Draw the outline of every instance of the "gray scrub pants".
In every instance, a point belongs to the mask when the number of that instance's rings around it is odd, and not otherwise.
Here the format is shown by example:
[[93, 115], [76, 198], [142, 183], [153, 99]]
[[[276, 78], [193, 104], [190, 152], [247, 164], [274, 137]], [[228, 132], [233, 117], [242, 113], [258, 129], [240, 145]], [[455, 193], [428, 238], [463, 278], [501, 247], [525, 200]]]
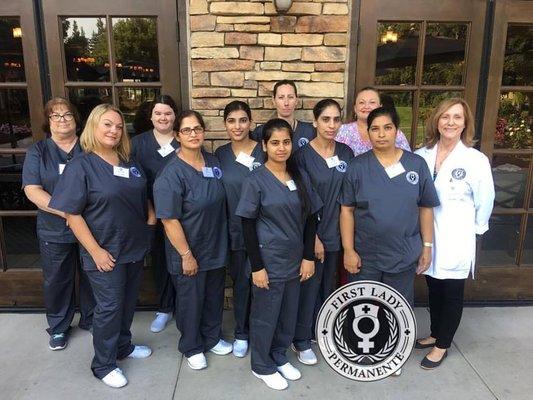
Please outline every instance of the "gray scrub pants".
[[182, 274], [175, 274], [171, 275], [176, 291], [176, 325], [181, 334], [178, 345], [179, 351], [187, 357], [207, 351], [216, 345], [221, 338], [223, 311], [225, 275], [225, 267], [200, 272], [193, 276], [186, 276]]
[[363, 280], [368, 280], [381, 282], [390, 286], [402, 294], [411, 306], [414, 307], [414, 281], [417, 264], [415, 263], [408, 269], [402, 272], [394, 273], [385, 272], [368, 265], [363, 265], [359, 272], [356, 274], [348, 274], [349, 283]]
[[143, 260], [133, 263], [117, 264], [111, 272], [102, 272], [95, 270], [87, 272], [96, 300], [96, 305], [93, 320], [93, 343], [95, 354], [91, 366], [93, 373], [100, 380], [117, 367], [116, 360], [127, 357], [134, 349], [131, 339], [132, 335], [130, 331], [142, 278]]
[[249, 260], [246, 251], [243, 250], [239, 251], [230, 251], [230, 266], [229, 270], [233, 283], [233, 299], [235, 322], [235, 329], [234, 333], [235, 339], [248, 340], [249, 334], [249, 319], [251, 295], [251, 269]]
[[252, 300], [250, 318], [251, 367], [256, 374], [267, 375], [277, 372], [277, 367], [288, 363], [286, 352], [292, 341], [294, 336], [298, 310], [298, 301], [300, 289], [299, 277], [288, 281], [276, 282], [270, 281], [268, 290], [252, 286]]
[[295, 333], [293, 343], [296, 350], [301, 351], [307, 350], [311, 348], [311, 340], [314, 336], [314, 329], [318, 312], [323, 302], [334, 290], [335, 278], [335, 273], [337, 266], [339, 252], [326, 252], [325, 255], [324, 263], [315, 260], [315, 273], [311, 278], [301, 283], [298, 311], [298, 315]]
[[67, 332], [74, 318], [76, 301], [75, 286], [76, 270], [79, 274], [79, 302], [80, 314], [79, 327], [87, 330], [91, 327], [95, 302], [90, 284], [85, 271], [82, 270], [79, 254], [79, 248], [77, 243], [58, 243], [39, 240], [43, 277], [43, 291], [47, 322], [49, 327], [46, 331], [51, 335]]
[[151, 250], [151, 256], [155, 285], [158, 296], [158, 311], [164, 313], [173, 313], [175, 306], [175, 299], [176, 293], [169, 273], [167, 269], [167, 263], [164, 228], [160, 220], [159, 219], [154, 229], [154, 235]]

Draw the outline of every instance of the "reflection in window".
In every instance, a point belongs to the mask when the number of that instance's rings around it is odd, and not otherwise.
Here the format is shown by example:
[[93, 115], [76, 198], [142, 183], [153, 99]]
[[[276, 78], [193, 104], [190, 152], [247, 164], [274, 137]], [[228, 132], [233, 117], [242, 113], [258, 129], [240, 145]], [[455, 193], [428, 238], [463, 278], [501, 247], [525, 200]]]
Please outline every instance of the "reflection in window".
[[36, 235], [36, 219], [33, 217], [2, 217], [4, 232], [4, 238], [6, 246], [7, 264], [10, 268], [23, 268], [38, 267], [40, 264], [40, 258], [38, 241]]
[[533, 93], [529, 92], [503, 92], [501, 96], [495, 135], [494, 138], [496, 148], [523, 149], [533, 148]]
[[67, 79], [70, 81], [109, 81], [109, 60], [105, 18], [63, 18], [62, 23], [65, 59], [67, 72]]
[[21, 82], [25, 81], [25, 76], [22, 43], [22, 34], [20, 22], [20, 18], [16, 17], [0, 17], [0, 82]]
[[400, 129], [405, 135], [409, 142], [411, 138], [412, 124], [412, 117], [413, 92], [390, 92], [380, 92], [381, 101], [384, 106], [394, 105], [399, 115], [400, 119]]
[[428, 23], [426, 30], [424, 57], [424, 65], [422, 79], [422, 83], [426, 85], [461, 85], [463, 81], [465, 61], [465, 48], [467, 33], [467, 24], [439, 23]]
[[420, 94], [418, 117], [417, 134], [416, 132], [415, 148], [419, 148], [423, 146], [425, 134], [425, 125], [428, 118], [435, 107], [444, 99], [455, 97], [463, 97], [463, 93], [455, 91], [442, 91], [436, 92], [422, 91]]
[[511, 265], [515, 264], [517, 246], [521, 217], [516, 215], [493, 215], [489, 222], [490, 229], [483, 235], [481, 243], [481, 250], [479, 253], [478, 264], [481, 266], [494, 266]]
[[418, 23], [378, 23], [376, 74], [375, 83], [379, 85], [386, 85], [415, 84], [415, 79], [419, 34], [420, 27]]
[[119, 88], [119, 108], [124, 114], [128, 132], [132, 134], [134, 133], [134, 121], [138, 112], [142, 112], [145, 109], [144, 104], [153, 100], [161, 91], [157, 88]]
[[29, 112], [28, 98], [26, 90], [10, 89], [0, 90], [0, 147], [16, 148], [19, 147], [28, 147], [32, 142], [32, 136]]
[[26, 197], [22, 189], [22, 168], [24, 160], [24, 155], [16, 155], [2, 154], [0, 157], [0, 210], [32, 210], [36, 208]]
[[117, 81], [132, 82], [150, 82], [159, 81], [159, 66], [157, 36], [156, 22], [156, 18], [114, 18], [112, 22], [113, 24], [113, 39], [116, 62]]
[[528, 217], [528, 223], [526, 231], [526, 236], [524, 242], [524, 248], [523, 248], [521, 264], [533, 264], [533, 216], [530, 214]]
[[496, 194], [495, 207], [512, 208], [522, 208], [524, 204], [525, 193], [529, 166], [529, 155], [517, 155], [495, 154], [492, 163], [492, 168]]
[[502, 81], [502, 85], [507, 86], [526, 86], [533, 85], [533, 25], [508, 25], [504, 63], [504, 67]]
[[69, 88], [69, 99], [77, 108], [79, 112], [83, 127], [90, 113], [94, 107], [102, 103], [113, 103], [111, 88]]

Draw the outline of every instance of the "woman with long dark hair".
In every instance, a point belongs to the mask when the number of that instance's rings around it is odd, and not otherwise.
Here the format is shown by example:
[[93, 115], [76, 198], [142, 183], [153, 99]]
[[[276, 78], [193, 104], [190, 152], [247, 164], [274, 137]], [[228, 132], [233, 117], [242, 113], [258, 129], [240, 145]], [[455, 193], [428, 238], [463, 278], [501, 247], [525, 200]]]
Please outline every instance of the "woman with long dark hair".
[[292, 148], [292, 128], [284, 119], [272, 119], [265, 124], [263, 132], [263, 148], [266, 153], [266, 162], [251, 173], [244, 181], [240, 200], [235, 214], [242, 218], [245, 246], [251, 262], [253, 289], [250, 322], [251, 361], [253, 374], [265, 382], [268, 387], [278, 390], [285, 389], [288, 385], [287, 380], [298, 380], [301, 376], [300, 372], [289, 363], [286, 352], [293, 339], [298, 309], [298, 300], [301, 282], [308, 280], [314, 273], [314, 246], [317, 215], [321, 202], [312, 189], [308, 176], [300, 172], [293, 160], [289, 159]]

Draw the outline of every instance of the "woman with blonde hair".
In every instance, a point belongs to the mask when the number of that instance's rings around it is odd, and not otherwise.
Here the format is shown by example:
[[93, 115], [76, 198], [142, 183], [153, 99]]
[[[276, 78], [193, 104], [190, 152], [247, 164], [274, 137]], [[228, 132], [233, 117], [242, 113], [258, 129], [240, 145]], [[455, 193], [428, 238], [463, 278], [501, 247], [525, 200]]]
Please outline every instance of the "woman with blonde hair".
[[93, 342], [95, 353], [91, 367], [93, 374], [107, 385], [113, 387], [121, 387], [127, 384], [127, 380], [115, 361], [125, 358], [145, 358], [151, 355], [151, 348], [132, 344], [130, 330], [142, 276], [143, 260], [149, 246], [148, 224], [154, 225], [156, 221], [153, 208], [147, 199], [146, 178], [142, 169], [130, 156], [130, 142], [126, 131], [124, 118], [119, 109], [109, 104], [102, 104], [92, 109], [80, 139], [83, 153], [68, 164], [53, 194], [50, 206], [65, 213], [67, 222], [81, 245], [82, 262], [94, 292], [96, 303], [93, 320]]
[[434, 209], [434, 232], [435, 246], [430, 267], [425, 273], [428, 289], [431, 323], [431, 336], [417, 340], [415, 348], [432, 348], [420, 363], [423, 369], [433, 369], [439, 366], [446, 356], [462, 316], [464, 288], [465, 282], [471, 272], [474, 276], [476, 245], [476, 235], [480, 235], [487, 231], [494, 200], [494, 187], [490, 165], [486, 156], [472, 147], [474, 143], [474, 120], [469, 107], [465, 100], [458, 98], [444, 99], [433, 111], [427, 122], [425, 147], [415, 152], [424, 158], [432, 174], [441, 205]]

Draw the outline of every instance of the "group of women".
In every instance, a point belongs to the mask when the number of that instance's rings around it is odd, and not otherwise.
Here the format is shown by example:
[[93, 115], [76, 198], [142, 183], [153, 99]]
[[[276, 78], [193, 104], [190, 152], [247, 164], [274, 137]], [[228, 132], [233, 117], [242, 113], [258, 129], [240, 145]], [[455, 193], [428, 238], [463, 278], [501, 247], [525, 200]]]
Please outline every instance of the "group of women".
[[[293, 81], [279, 81], [272, 92], [278, 116], [251, 132], [251, 110], [245, 102], [231, 101], [222, 113], [229, 140], [212, 154], [203, 149], [205, 125], [201, 115], [191, 110], [178, 113], [174, 101], [164, 94], [153, 101], [150, 112], [153, 129], [129, 141], [122, 112], [109, 104], [98, 105], [91, 113], [78, 141], [75, 133], [76, 110], [65, 99], [52, 99], [44, 109], [51, 136], [29, 148], [24, 167], [23, 185], [28, 196], [39, 208], [38, 234], [41, 245], [51, 349], [65, 348], [72, 318], [76, 241], [81, 244], [82, 275], [90, 284], [95, 303], [91, 324], [95, 354], [91, 367], [94, 375], [113, 388], [128, 384], [116, 361], [125, 358], [144, 358], [151, 355], [150, 347], [132, 344], [131, 327], [145, 256], [150, 251], [161, 303], [150, 330], [160, 332], [174, 315], [180, 335], [178, 348], [193, 370], [207, 368], [206, 352], [243, 357], [250, 351], [252, 372], [270, 388], [281, 390], [302, 376], [286, 355], [291, 346], [300, 362], [309, 366], [319, 362], [312, 348], [317, 310], [336, 287], [336, 270], [340, 258], [350, 281], [371, 279], [384, 282], [395, 288], [412, 304], [414, 275], [426, 273], [430, 297], [431, 335], [417, 341], [416, 347], [431, 349], [420, 365], [424, 368], [435, 368], [443, 361], [461, 317], [464, 282], [475, 265], [475, 236], [487, 230], [494, 194], [490, 167], [487, 158], [472, 147], [474, 128], [469, 106], [461, 99], [449, 99], [439, 104], [428, 121], [426, 146], [413, 154], [399, 127], [397, 111], [381, 106], [378, 92], [368, 87], [358, 93], [354, 107], [355, 122], [342, 126], [341, 106], [333, 99], [323, 99], [314, 106], [312, 124], [296, 120], [297, 88]], [[226, 266], [233, 280], [235, 324], [233, 344], [222, 339], [222, 320]], [[92, 307], [82, 306], [82, 321], [88, 320]], [[453, 222], [461, 220], [461, 231]]]

